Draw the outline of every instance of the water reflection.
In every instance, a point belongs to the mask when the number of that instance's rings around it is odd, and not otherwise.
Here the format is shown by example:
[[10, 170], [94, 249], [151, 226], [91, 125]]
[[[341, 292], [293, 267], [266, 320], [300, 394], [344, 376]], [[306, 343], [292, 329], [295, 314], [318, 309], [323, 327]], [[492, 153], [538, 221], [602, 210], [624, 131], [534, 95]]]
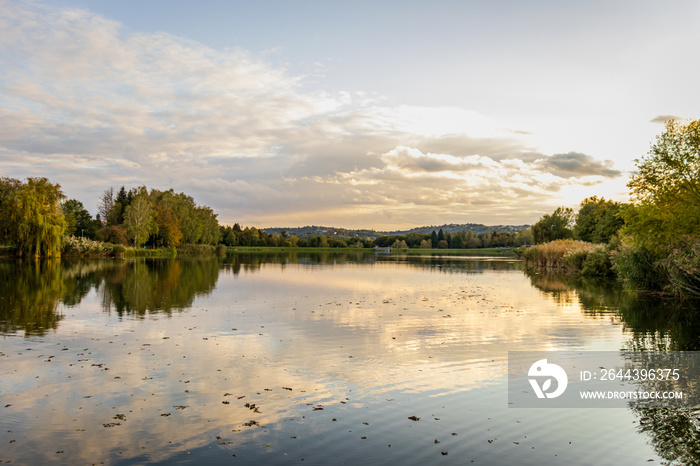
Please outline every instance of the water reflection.
[[[622, 325], [629, 337], [623, 341], [622, 350], [637, 352], [654, 351], [700, 351], [700, 312], [694, 303], [682, 303], [626, 292], [614, 283], [581, 280], [571, 276], [526, 272], [532, 284], [554, 300], [561, 303], [578, 300], [586, 314], [610, 319], [612, 323]], [[700, 465], [700, 411], [698, 407], [682, 409], [656, 408], [642, 408], [630, 402], [630, 407], [638, 419], [638, 432], [647, 435], [657, 454], [671, 464]], [[696, 394], [700, 391], [700, 380], [683, 378], [672, 390]], [[700, 374], [700, 368], [696, 367], [697, 355], [676, 366], [682, 374]], [[640, 362], [638, 357], [630, 367], [641, 369], [659, 369], [658, 364]], [[658, 389], [653, 382], [646, 382], [640, 385], [640, 391], [654, 391]]]
[[116, 312], [119, 316], [130, 315], [144, 316], [148, 313], [159, 312], [170, 314], [174, 311], [180, 311], [191, 306], [196, 297], [208, 294], [213, 290], [218, 279], [220, 263], [217, 257], [203, 258], [147, 260], [128, 262], [119, 267], [111, 268], [104, 271], [100, 288], [104, 310]]
[[0, 334], [12, 334], [22, 331], [26, 337], [40, 336], [51, 330], [56, 330], [63, 317], [62, 306], [71, 307], [77, 306], [94, 289], [101, 297], [103, 310], [109, 313], [113, 312], [120, 316], [128, 315], [143, 316], [149, 313], [171, 313], [189, 308], [196, 297], [208, 294], [214, 289], [221, 268], [220, 259], [214, 257], [202, 258], [164, 259], [146, 259], [126, 261], [103, 260], [83, 261], [0, 261]]
[[355, 250], [346, 250], [339, 252], [278, 252], [256, 253], [239, 253], [227, 255], [223, 263], [225, 268], [235, 274], [244, 273], [252, 273], [260, 270], [267, 265], [275, 265], [283, 269], [292, 264], [311, 266], [332, 266], [349, 264], [368, 265], [387, 263], [396, 263], [429, 270], [450, 273], [481, 272], [489, 270], [522, 270], [522, 262], [511, 258], [426, 255], [390, 255], [376, 254], [371, 251]]
[[61, 266], [59, 261], [51, 261], [16, 263], [18, 262], [0, 262], [0, 312], [0, 332], [5, 334], [23, 331], [28, 336], [36, 336], [45, 334], [49, 330], [56, 329], [63, 316], [58, 310], [58, 304], [61, 299], [80, 300], [81, 291], [74, 281], [63, 279]]
[[673, 301], [657, 297], [626, 292], [616, 283], [579, 279], [570, 275], [535, 273], [527, 270], [526, 274], [534, 286], [556, 302], [561, 304], [579, 302], [585, 314], [609, 319], [612, 323], [621, 325], [630, 336], [621, 349], [631, 351], [700, 351], [700, 311], [697, 307], [697, 303]]
[[[0, 316], [3, 334], [24, 332], [28, 339], [2, 338], [0, 391], [4, 405], [0, 443], [13, 448], [0, 459], [35, 464], [53, 460], [76, 463], [219, 462], [229, 459], [248, 464], [329, 463], [446, 463], [516, 464], [579, 463], [594, 450], [605, 453], [602, 464], [642, 463], [652, 456], [649, 437], [659, 457], [691, 460], [699, 440], [689, 430], [695, 421], [691, 414], [636, 412], [639, 428], [635, 431], [631, 409], [605, 413], [526, 412], [506, 408], [504, 375], [507, 350], [697, 348], [697, 325], [691, 314], [667, 312], [660, 317], [658, 305], [594, 283], [574, 282], [565, 277], [523, 275], [518, 261], [425, 256], [383, 256], [349, 251], [340, 253], [238, 254], [226, 257], [2, 264]], [[679, 428], [690, 446], [671, 445], [669, 434]]]

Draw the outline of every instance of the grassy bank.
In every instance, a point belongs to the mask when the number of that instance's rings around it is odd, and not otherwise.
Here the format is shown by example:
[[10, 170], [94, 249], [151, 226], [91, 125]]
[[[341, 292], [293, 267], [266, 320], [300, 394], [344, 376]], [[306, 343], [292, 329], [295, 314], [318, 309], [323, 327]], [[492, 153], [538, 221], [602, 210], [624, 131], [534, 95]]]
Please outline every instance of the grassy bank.
[[[430, 249], [408, 248], [392, 248], [392, 254], [425, 255], [451, 255], [501, 257], [516, 257], [513, 249], [509, 248], [486, 248], [464, 249]], [[227, 247], [227, 251], [232, 252], [250, 253], [253, 252], [265, 253], [286, 252], [306, 252], [310, 253], [325, 252], [346, 252], [371, 253], [375, 250], [371, 248], [333, 248], [327, 247], [323, 248], [319, 247], [264, 247], [242, 246]]]
[[392, 249], [392, 254], [425, 255], [447, 255], [487, 257], [517, 257], [513, 249], [511, 248], [481, 248], [459, 249], [430, 249], [411, 248], [407, 249]]
[[371, 248], [342, 248], [320, 247], [286, 247], [264, 246], [233, 246], [226, 249], [229, 252], [252, 253], [267, 253], [290, 252], [308, 252], [312, 253], [317, 252], [348, 252], [369, 253], [373, 251]]

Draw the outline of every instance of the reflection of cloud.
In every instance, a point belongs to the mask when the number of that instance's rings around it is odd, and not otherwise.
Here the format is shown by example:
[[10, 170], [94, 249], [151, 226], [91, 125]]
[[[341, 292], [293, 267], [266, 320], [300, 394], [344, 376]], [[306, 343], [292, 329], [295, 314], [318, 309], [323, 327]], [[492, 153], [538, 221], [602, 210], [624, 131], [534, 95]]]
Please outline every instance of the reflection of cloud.
[[[299, 419], [315, 415], [311, 405], [324, 404], [327, 414], [343, 406], [345, 416], [352, 417], [351, 408], [362, 416], [389, 397], [408, 397], [411, 402], [474, 390], [467, 397], [505, 378], [508, 350], [554, 350], [598, 344], [604, 349], [619, 348], [621, 326], [595, 325], [597, 317], [584, 315], [577, 298], [558, 303], [542, 295], [517, 268], [492, 270], [485, 273], [438, 273], [438, 268], [408, 267], [404, 264], [379, 262], [372, 265], [349, 264], [312, 266], [266, 264], [254, 273], [235, 274], [222, 270], [211, 294], [198, 297], [185, 312], [173, 315], [151, 314], [142, 319], [128, 318], [118, 320], [101, 311], [103, 297], [90, 292], [68, 314], [56, 333], [39, 340], [4, 339], [3, 358], [14, 369], [3, 375], [4, 426], [13, 430], [15, 462], [38, 464], [54, 458], [57, 450], [66, 451], [60, 459], [71, 464], [93, 463], [118, 458], [125, 460], [147, 455], [151, 461], [168, 461], [175, 453], [228, 441], [238, 448], [257, 435], [278, 441], [281, 425], [293, 418], [307, 439], [325, 435], [337, 426], [302, 424]], [[251, 419], [271, 426], [267, 429], [241, 427]], [[258, 404], [260, 414], [245, 407], [245, 402]], [[496, 410], [501, 402], [491, 395]], [[30, 456], [29, 460], [17, 461], [22, 454]], [[126, 420], [114, 419], [117, 414], [125, 414]], [[121, 422], [120, 426], [102, 427], [113, 422]]]
[[[0, 147], [3, 175], [21, 177], [51, 175], [71, 197], [79, 197], [90, 209], [101, 191], [111, 185], [141, 185], [187, 192], [200, 202], [216, 208], [222, 221], [316, 223], [321, 222], [377, 226], [394, 217], [399, 224], [441, 222], [459, 212], [473, 220], [489, 223], [529, 223], [547, 210], [557, 185], [593, 182], [587, 177], [620, 175], [607, 163], [582, 154], [547, 156], [533, 152], [527, 131], [510, 127], [477, 113], [454, 107], [378, 106], [360, 92], [302, 92], [301, 79], [271, 65], [243, 50], [217, 51], [191, 41], [163, 33], [132, 33], [117, 23], [83, 10], [69, 10], [10, 1], [4, 5], [0, 26], [0, 59], [3, 63]], [[480, 209], [484, 202], [499, 204], [499, 209]], [[369, 190], [363, 180], [374, 179], [375, 187]], [[354, 177], [360, 183], [346, 185]]]

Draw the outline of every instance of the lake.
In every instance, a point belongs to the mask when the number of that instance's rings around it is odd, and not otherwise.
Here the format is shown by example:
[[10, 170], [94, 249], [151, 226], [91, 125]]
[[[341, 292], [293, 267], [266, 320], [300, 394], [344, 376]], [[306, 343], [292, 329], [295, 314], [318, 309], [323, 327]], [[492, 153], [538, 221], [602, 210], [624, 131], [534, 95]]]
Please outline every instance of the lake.
[[403, 256], [348, 253], [245, 254], [200, 258], [23, 262], [0, 262], [0, 461], [15, 464], [63, 463], [68, 464], [218, 463], [237, 464], [569, 464], [699, 464], [700, 458], [699, 421], [696, 411], [613, 409], [517, 409], [508, 407], [508, 351], [699, 350], [700, 321], [695, 312], [680, 310], [664, 302], [631, 296], [618, 289], [551, 275], [525, 273], [517, 259]]

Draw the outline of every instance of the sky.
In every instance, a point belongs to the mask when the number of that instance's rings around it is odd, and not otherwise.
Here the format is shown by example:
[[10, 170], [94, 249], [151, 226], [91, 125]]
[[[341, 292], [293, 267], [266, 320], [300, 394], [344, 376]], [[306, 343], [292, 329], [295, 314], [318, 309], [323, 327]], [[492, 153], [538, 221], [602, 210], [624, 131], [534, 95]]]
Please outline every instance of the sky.
[[700, 100], [698, 45], [700, 41], [700, 4], [697, 0], [513, 1], [211, 1], [57, 0], [52, 2], [0, 0], [0, 176], [19, 178], [46, 176], [94, 214], [99, 196], [107, 187], [146, 187], [184, 192], [217, 212], [220, 223], [267, 227], [315, 225], [386, 230], [447, 223], [530, 224], [559, 206], [577, 207], [584, 198], [595, 195], [620, 201], [630, 200], [626, 185], [638, 159], [644, 156], [668, 119], [697, 119]]

